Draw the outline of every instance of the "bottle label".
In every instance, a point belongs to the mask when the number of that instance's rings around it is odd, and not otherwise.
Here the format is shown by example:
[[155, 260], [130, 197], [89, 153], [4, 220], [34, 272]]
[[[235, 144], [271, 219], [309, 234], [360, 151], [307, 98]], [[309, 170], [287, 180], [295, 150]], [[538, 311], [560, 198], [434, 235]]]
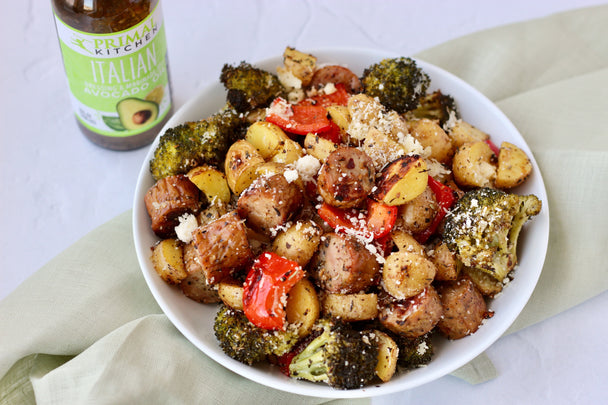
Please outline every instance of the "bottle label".
[[125, 137], [138, 134], [151, 128], [164, 119], [171, 107], [171, 98], [168, 78], [166, 41], [161, 9], [159, 2], [153, 12], [144, 20], [125, 31], [106, 34], [92, 34], [73, 29], [55, 15], [58, 34], [73, 107], [77, 118], [87, 128], [102, 135], [117, 137]]

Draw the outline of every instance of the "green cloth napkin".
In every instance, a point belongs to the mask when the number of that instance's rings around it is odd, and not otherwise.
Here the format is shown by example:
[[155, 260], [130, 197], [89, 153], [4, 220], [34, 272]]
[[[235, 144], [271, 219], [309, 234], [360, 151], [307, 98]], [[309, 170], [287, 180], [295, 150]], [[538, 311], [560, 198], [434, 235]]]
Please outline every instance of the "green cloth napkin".
[[[40, 269], [0, 303], [0, 404], [133, 403], [249, 403], [252, 397], [263, 403], [322, 403], [323, 399], [302, 397], [260, 386], [228, 371], [200, 352], [179, 333], [162, 313], [149, 291], [138, 266], [131, 235], [131, 212], [126, 212], [93, 231]], [[528, 305], [508, 332], [517, 330], [554, 315], [608, 289], [608, 268], [599, 255], [608, 239], [608, 217], [599, 214], [608, 204], [608, 189], [603, 181], [608, 175], [608, 139], [603, 119], [608, 108], [606, 89], [608, 85], [608, 6], [600, 6], [493, 29], [464, 37], [420, 53], [416, 56], [446, 69], [473, 85], [497, 103], [521, 132], [532, 149], [545, 179], [551, 211], [551, 229], [548, 255], [539, 283]], [[453, 374], [473, 383], [493, 378], [497, 373], [488, 357], [482, 355]]]

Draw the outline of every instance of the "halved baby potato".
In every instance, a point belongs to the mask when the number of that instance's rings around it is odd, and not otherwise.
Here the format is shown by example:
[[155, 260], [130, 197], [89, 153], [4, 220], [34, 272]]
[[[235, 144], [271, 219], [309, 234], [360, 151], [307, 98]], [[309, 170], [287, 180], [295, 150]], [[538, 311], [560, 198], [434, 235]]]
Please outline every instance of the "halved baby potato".
[[264, 163], [264, 159], [255, 146], [242, 138], [231, 145], [226, 155], [225, 162], [225, 172], [228, 185], [235, 194], [239, 194], [249, 186], [257, 176], [256, 170], [258, 166]]
[[463, 144], [457, 150], [453, 158], [452, 167], [454, 179], [459, 186], [467, 188], [472, 187], [489, 187], [493, 186], [496, 176], [496, 156], [488, 144], [484, 141], [478, 141], [476, 142]]
[[282, 129], [276, 125], [265, 121], [259, 121], [250, 125], [246, 133], [245, 139], [258, 150], [263, 159], [268, 160], [278, 152], [281, 145], [288, 137]]
[[529, 176], [532, 170], [532, 165], [530, 160], [524, 151], [515, 145], [508, 142], [503, 142], [501, 145], [498, 160], [498, 169], [497, 167], [495, 186], [498, 188], [506, 189], [515, 187], [523, 183]]
[[386, 166], [382, 171], [375, 190], [371, 197], [388, 205], [402, 205], [414, 199], [424, 191], [428, 183], [428, 171], [426, 163], [420, 155], [407, 155], [398, 158]]
[[209, 165], [202, 165], [192, 169], [187, 173], [187, 177], [205, 194], [207, 201], [212, 202], [216, 200], [223, 203], [229, 203], [231, 196], [231, 192], [224, 173]]
[[188, 276], [188, 274], [185, 268], [183, 253], [183, 244], [177, 239], [163, 239], [156, 245], [153, 248], [151, 259], [154, 269], [164, 281], [175, 286], [179, 283]]

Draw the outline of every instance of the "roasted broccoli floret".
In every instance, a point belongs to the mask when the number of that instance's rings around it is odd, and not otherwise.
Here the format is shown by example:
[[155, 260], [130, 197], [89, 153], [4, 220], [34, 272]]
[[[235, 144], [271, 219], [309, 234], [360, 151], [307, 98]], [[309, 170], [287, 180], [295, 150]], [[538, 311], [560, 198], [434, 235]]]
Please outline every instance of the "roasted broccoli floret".
[[523, 225], [532, 216], [536, 215], [541, 211], [542, 202], [534, 195], [521, 196], [489, 188], [480, 188], [465, 193], [446, 217], [443, 233], [443, 239], [449, 248], [465, 266], [478, 268], [490, 274], [501, 282], [517, 263], [516, 251], [518, 238]]
[[198, 121], [188, 122], [166, 130], [159, 140], [159, 143], [150, 162], [150, 171], [155, 181], [171, 175], [184, 174], [190, 169], [204, 163], [215, 165], [220, 165], [223, 161], [226, 151], [237, 135], [243, 122], [239, 115], [234, 109], [226, 108], [208, 118]]
[[420, 98], [418, 107], [406, 113], [406, 117], [409, 119], [419, 119], [426, 118], [438, 121], [441, 126], [445, 129], [445, 124], [459, 119], [460, 117], [454, 98], [452, 96], [444, 94], [439, 90], [438, 90]]
[[257, 108], [267, 107], [273, 99], [279, 96], [284, 96], [285, 90], [279, 80], [277, 75], [253, 66], [243, 61], [239, 65], [235, 66], [225, 64], [222, 69], [220, 80], [227, 90], [227, 100], [237, 111], [242, 113], [251, 111]]
[[294, 357], [289, 366], [290, 377], [316, 382], [326, 382], [329, 386], [340, 389], [353, 389], [362, 387], [370, 383], [375, 378], [375, 370], [378, 360], [378, 348], [375, 335], [371, 332], [354, 330], [345, 324], [330, 320], [322, 319], [315, 326], [313, 333], [321, 333], [316, 337], [298, 354]]
[[419, 67], [413, 59], [404, 57], [386, 59], [365, 69], [361, 80], [365, 93], [373, 97], [378, 97], [381, 103], [388, 108], [399, 113], [404, 113], [417, 107], [421, 97], [425, 95], [430, 82], [429, 76]]
[[272, 331], [263, 329], [256, 326], [249, 321], [243, 312], [231, 308], [225, 305], [221, 305], [216, 315], [214, 322], [214, 332], [220, 346], [226, 355], [236, 360], [249, 365], [264, 360], [268, 356], [273, 355], [280, 356], [288, 352], [297, 342], [299, 337], [296, 329], [287, 327], [285, 331]]
[[406, 369], [410, 369], [422, 366], [428, 364], [431, 360], [434, 353], [432, 341], [430, 332], [424, 335], [416, 338], [407, 338], [400, 336], [395, 339], [399, 349], [398, 364]]

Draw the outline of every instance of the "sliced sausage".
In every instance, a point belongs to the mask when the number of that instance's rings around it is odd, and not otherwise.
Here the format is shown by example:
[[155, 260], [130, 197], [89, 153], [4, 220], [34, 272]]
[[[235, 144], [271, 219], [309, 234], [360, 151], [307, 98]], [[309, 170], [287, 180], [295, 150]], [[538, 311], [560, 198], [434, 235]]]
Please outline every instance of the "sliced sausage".
[[349, 294], [364, 291], [379, 281], [380, 273], [380, 267], [374, 256], [356, 239], [345, 235], [334, 233], [328, 233], [322, 239], [318, 250], [311, 261], [310, 266], [311, 272], [321, 288], [330, 293]]
[[174, 229], [179, 223], [179, 217], [184, 214], [190, 212], [196, 212], [200, 206], [200, 190], [184, 175], [175, 175], [158, 180], [147, 192], [144, 198], [145, 205], [152, 222], [151, 226], [153, 231], [161, 238], [166, 238], [175, 235]]
[[282, 174], [274, 174], [276, 175], [258, 177], [240, 196], [237, 203], [237, 208], [239, 215], [247, 221], [247, 225], [256, 230], [265, 234], [271, 234], [276, 232], [278, 226], [284, 225], [302, 207], [304, 198], [302, 190], [297, 186], [295, 182], [288, 182]]
[[459, 339], [476, 332], [488, 313], [486, 303], [482, 295], [477, 289], [471, 280], [464, 277], [458, 280], [442, 283], [438, 288], [443, 309], [444, 316], [438, 324], [438, 329], [450, 339]]
[[381, 307], [378, 319], [387, 328], [397, 334], [410, 338], [415, 338], [424, 335], [433, 329], [438, 323], [442, 317], [443, 311], [439, 295], [431, 284], [419, 294], [406, 300], [400, 301], [393, 301], [385, 304]]
[[247, 229], [238, 215], [236, 211], [232, 211], [212, 222], [204, 226], [197, 228], [193, 233], [193, 241], [196, 251], [198, 260], [204, 272], [208, 283], [215, 284], [221, 281], [228, 276], [233, 269], [241, 268], [249, 262], [253, 255], [247, 236]]
[[337, 65], [327, 65], [316, 70], [312, 78], [311, 87], [318, 88], [329, 83], [337, 84], [339, 83], [343, 84], [350, 93], [357, 93], [361, 92], [362, 88], [360, 80], [356, 74], [349, 69], [345, 67]]
[[330, 154], [326, 161], [319, 170], [317, 182], [317, 190], [325, 202], [333, 206], [341, 208], [349, 208], [358, 206], [365, 200], [370, 193], [374, 185], [375, 177], [375, 171], [372, 160], [365, 152], [353, 147], [340, 147]]
[[461, 266], [458, 262], [454, 253], [450, 251], [445, 242], [441, 241], [437, 241], [431, 245], [431, 250], [429, 253], [430, 260], [435, 264], [437, 271], [435, 277], [436, 280], [444, 281], [449, 280], [456, 280], [459, 275]]
[[215, 303], [220, 301], [220, 300], [217, 290], [211, 285], [207, 281], [205, 273], [199, 261], [196, 248], [192, 242], [183, 246], [185, 269], [188, 274], [186, 278], [182, 280], [179, 286], [183, 293], [189, 298], [198, 302], [205, 303]]

